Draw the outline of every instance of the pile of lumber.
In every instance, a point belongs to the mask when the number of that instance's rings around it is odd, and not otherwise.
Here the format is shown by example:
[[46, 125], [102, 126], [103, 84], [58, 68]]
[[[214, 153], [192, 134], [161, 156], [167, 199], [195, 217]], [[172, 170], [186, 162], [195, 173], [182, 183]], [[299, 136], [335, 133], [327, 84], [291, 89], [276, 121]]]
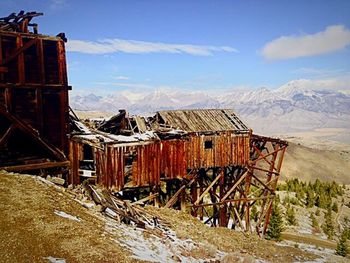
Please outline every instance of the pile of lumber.
[[170, 225], [166, 222], [160, 219], [155, 215], [140, 206], [140, 201], [132, 203], [127, 200], [123, 200], [115, 196], [110, 192], [104, 189], [102, 190], [91, 184], [86, 184], [85, 188], [95, 203], [102, 206], [101, 212], [107, 216], [119, 222], [136, 225], [134, 226], [150, 231], [154, 234], [158, 236], [165, 237]]

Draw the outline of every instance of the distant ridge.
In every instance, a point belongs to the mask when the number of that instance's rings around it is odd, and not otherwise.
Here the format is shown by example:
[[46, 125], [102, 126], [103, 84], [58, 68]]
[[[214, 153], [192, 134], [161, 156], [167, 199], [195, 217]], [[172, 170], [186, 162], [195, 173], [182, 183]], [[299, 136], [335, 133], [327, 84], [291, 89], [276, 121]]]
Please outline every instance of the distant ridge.
[[292, 82], [282, 86], [278, 89], [272, 90], [265, 88], [250, 90], [231, 91], [214, 95], [208, 92], [201, 91], [159, 90], [141, 93], [129, 91], [107, 96], [99, 96], [93, 93], [85, 95], [73, 96], [70, 99], [70, 105], [74, 110], [97, 111], [115, 113], [120, 109], [126, 109], [132, 114], [149, 114], [159, 110], [202, 108], [233, 108], [248, 125], [258, 132], [267, 134], [291, 132], [306, 131], [318, 128], [337, 128], [350, 129], [350, 95], [339, 91], [323, 89], [311, 89], [299, 87], [298, 82]]

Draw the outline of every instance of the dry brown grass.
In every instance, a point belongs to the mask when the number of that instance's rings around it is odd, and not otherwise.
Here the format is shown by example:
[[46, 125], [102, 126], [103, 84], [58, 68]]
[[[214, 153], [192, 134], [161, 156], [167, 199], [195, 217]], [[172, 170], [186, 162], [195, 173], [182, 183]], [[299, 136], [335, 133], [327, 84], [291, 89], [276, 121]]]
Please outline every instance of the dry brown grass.
[[294, 178], [298, 178], [303, 181], [315, 181], [317, 178], [323, 181], [335, 181], [338, 183], [350, 184], [350, 153], [348, 150], [348, 145], [344, 145], [344, 149], [333, 150], [325, 148], [313, 148], [300, 145], [296, 143], [290, 143], [287, 149], [282, 169], [281, 180]]
[[[1, 212], [0, 221], [0, 262], [49, 262], [45, 257], [51, 256], [57, 258], [64, 258], [68, 262], [129, 262], [128, 253], [109, 238], [104, 229], [104, 223], [88, 213], [87, 210], [65, 195], [54, 188], [46, 185], [28, 176], [22, 176], [0, 172], [0, 208]], [[75, 221], [60, 217], [53, 213], [56, 210], [63, 211], [67, 213], [81, 218], [80, 222]]]
[[163, 208], [159, 209], [152, 207], [146, 207], [158, 216], [171, 224], [172, 229], [174, 229], [179, 237], [185, 239], [190, 238], [197, 242], [204, 242], [212, 246], [212, 248], [220, 250], [229, 253], [239, 253], [242, 257], [249, 256], [267, 260], [271, 262], [293, 262], [303, 260], [312, 260], [316, 258], [316, 256], [310, 253], [304, 252], [298, 249], [290, 247], [285, 247], [277, 246], [274, 242], [265, 240], [260, 238], [255, 234], [245, 235], [226, 228], [212, 228], [205, 225], [195, 218], [188, 214], [175, 210]]

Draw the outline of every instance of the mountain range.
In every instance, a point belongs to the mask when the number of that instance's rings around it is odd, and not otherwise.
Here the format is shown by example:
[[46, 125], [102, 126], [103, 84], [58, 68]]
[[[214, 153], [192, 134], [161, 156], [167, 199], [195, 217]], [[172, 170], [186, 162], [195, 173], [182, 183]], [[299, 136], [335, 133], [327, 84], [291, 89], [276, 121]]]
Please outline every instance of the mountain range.
[[100, 96], [93, 93], [82, 95], [71, 96], [70, 105], [74, 110], [87, 111], [95, 111], [113, 114], [117, 113], [119, 109], [126, 109], [129, 113], [147, 115], [159, 110], [211, 108], [233, 108], [246, 124], [258, 132], [264, 134], [307, 131], [322, 128], [337, 128], [350, 130], [350, 95], [345, 92], [326, 88], [319, 89], [302, 87], [298, 81], [292, 81], [276, 89], [263, 88], [251, 90], [246, 89], [221, 92], [170, 90], [158, 90], [142, 92], [123, 91], [114, 95]]

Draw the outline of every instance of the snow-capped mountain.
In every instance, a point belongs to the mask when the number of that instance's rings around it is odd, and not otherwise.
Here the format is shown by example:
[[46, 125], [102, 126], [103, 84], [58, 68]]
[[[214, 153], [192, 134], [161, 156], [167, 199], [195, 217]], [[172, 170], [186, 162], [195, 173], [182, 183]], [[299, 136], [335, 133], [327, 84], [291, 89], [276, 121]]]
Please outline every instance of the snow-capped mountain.
[[350, 129], [350, 94], [326, 89], [309, 89], [306, 84], [300, 86], [298, 81], [292, 81], [277, 89], [271, 90], [266, 88], [262, 88], [254, 90], [240, 90], [214, 93], [194, 91], [158, 90], [150, 92], [140, 93], [133, 93], [130, 91], [110, 96], [98, 96], [94, 94], [88, 94], [84, 96], [72, 96], [70, 100], [70, 104], [73, 109], [80, 110], [91, 110], [105, 112], [116, 113], [120, 109], [126, 109], [132, 114], [149, 114], [159, 110], [175, 109], [206, 108], [233, 108], [250, 127], [263, 133], [307, 130], [326, 127]]
[[126, 96], [119, 94], [111, 96], [98, 96], [92, 93], [85, 95], [80, 95], [74, 96], [70, 98], [70, 104], [71, 108], [78, 110], [89, 111], [97, 111], [115, 113], [120, 109], [125, 109], [129, 108], [132, 104]]

